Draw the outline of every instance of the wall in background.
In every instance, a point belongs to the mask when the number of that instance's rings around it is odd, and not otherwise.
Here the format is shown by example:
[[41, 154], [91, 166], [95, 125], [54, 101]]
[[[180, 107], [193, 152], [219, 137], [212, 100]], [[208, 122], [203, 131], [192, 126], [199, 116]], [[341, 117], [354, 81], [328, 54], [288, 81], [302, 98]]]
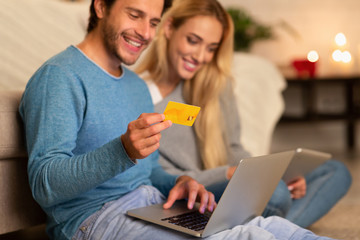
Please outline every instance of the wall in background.
[[[263, 56], [281, 66], [287, 66], [293, 59], [302, 58], [306, 58], [307, 53], [311, 50], [315, 50], [319, 53], [320, 58], [317, 71], [319, 75], [338, 74], [351, 74], [360, 73], [360, 27], [358, 23], [360, 22], [360, 0], [330, 0], [324, 1], [312, 0], [218, 0], [226, 7], [232, 6], [241, 7], [247, 10], [250, 15], [260, 22], [272, 25], [277, 25], [283, 20], [298, 32], [299, 37], [295, 37], [290, 34], [281, 27], [275, 27], [275, 32], [278, 37], [274, 40], [257, 42], [252, 48], [250, 52]], [[339, 64], [336, 65], [331, 59], [331, 54], [335, 46], [334, 39], [335, 35], [340, 32], [344, 33], [348, 41], [346, 47], [352, 55], [352, 62], [346, 66]]]

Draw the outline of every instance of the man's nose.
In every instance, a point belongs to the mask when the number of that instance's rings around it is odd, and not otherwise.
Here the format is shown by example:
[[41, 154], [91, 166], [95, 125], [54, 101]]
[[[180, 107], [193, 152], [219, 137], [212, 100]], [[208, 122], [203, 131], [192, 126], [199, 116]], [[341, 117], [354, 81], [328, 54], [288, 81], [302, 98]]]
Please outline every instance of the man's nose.
[[153, 31], [149, 24], [149, 23], [145, 22], [147, 23], [143, 23], [139, 24], [136, 30], [137, 34], [141, 36], [142, 39], [146, 40], [150, 40], [151, 38], [155, 33], [155, 31]]

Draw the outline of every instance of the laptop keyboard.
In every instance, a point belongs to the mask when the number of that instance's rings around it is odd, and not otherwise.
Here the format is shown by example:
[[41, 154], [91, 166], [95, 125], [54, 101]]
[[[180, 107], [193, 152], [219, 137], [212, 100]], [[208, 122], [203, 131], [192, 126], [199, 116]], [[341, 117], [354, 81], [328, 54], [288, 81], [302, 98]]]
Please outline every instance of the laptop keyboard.
[[207, 212], [203, 214], [202, 214], [197, 211], [192, 211], [194, 212], [191, 212], [174, 216], [162, 219], [160, 220], [165, 221], [169, 223], [184, 227], [195, 231], [200, 231], [204, 229], [211, 215], [211, 213]]

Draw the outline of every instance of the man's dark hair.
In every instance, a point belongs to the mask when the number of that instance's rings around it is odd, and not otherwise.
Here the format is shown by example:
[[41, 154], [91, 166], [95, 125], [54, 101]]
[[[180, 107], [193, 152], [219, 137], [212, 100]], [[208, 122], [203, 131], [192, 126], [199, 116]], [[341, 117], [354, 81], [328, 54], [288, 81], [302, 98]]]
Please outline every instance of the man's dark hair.
[[[88, 34], [90, 32], [97, 26], [98, 20], [95, 10], [94, 5], [94, 0], [92, 0], [90, 7], [90, 14], [89, 21], [87, 29]], [[113, 5], [117, 0], [103, 0], [104, 3], [107, 10], [108, 11], [110, 10]], [[172, 0], [164, 0], [164, 4], [163, 13], [172, 5]]]
[[163, 13], [169, 8], [172, 6], [172, 1], [174, 0], [165, 0], [164, 2], [164, 6], [163, 10], [162, 14]]

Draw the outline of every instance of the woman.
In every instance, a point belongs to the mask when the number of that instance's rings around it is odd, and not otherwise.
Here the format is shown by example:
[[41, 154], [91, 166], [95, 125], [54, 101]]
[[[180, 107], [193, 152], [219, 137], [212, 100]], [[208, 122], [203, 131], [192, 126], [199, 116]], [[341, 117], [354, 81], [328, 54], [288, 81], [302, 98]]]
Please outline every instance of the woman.
[[[239, 141], [240, 127], [235, 99], [232, 92], [231, 67], [233, 48], [233, 25], [231, 19], [224, 9], [214, 0], [195, 1], [183, 1], [174, 1], [174, 5], [164, 16], [156, 37], [145, 58], [136, 70], [147, 82], [154, 102], [156, 111], [163, 112], [168, 101], [183, 102], [201, 107], [201, 112], [196, 120], [193, 128], [176, 125], [163, 133], [160, 145], [160, 163], [169, 173], [190, 175], [215, 193], [218, 201], [239, 160], [250, 155], [242, 146]], [[332, 159], [308, 175], [300, 178], [291, 183], [280, 182], [263, 215], [280, 215], [303, 227], [307, 227], [329, 211], [334, 204], [346, 193], [351, 183], [351, 178], [349, 172], [343, 164]]]

